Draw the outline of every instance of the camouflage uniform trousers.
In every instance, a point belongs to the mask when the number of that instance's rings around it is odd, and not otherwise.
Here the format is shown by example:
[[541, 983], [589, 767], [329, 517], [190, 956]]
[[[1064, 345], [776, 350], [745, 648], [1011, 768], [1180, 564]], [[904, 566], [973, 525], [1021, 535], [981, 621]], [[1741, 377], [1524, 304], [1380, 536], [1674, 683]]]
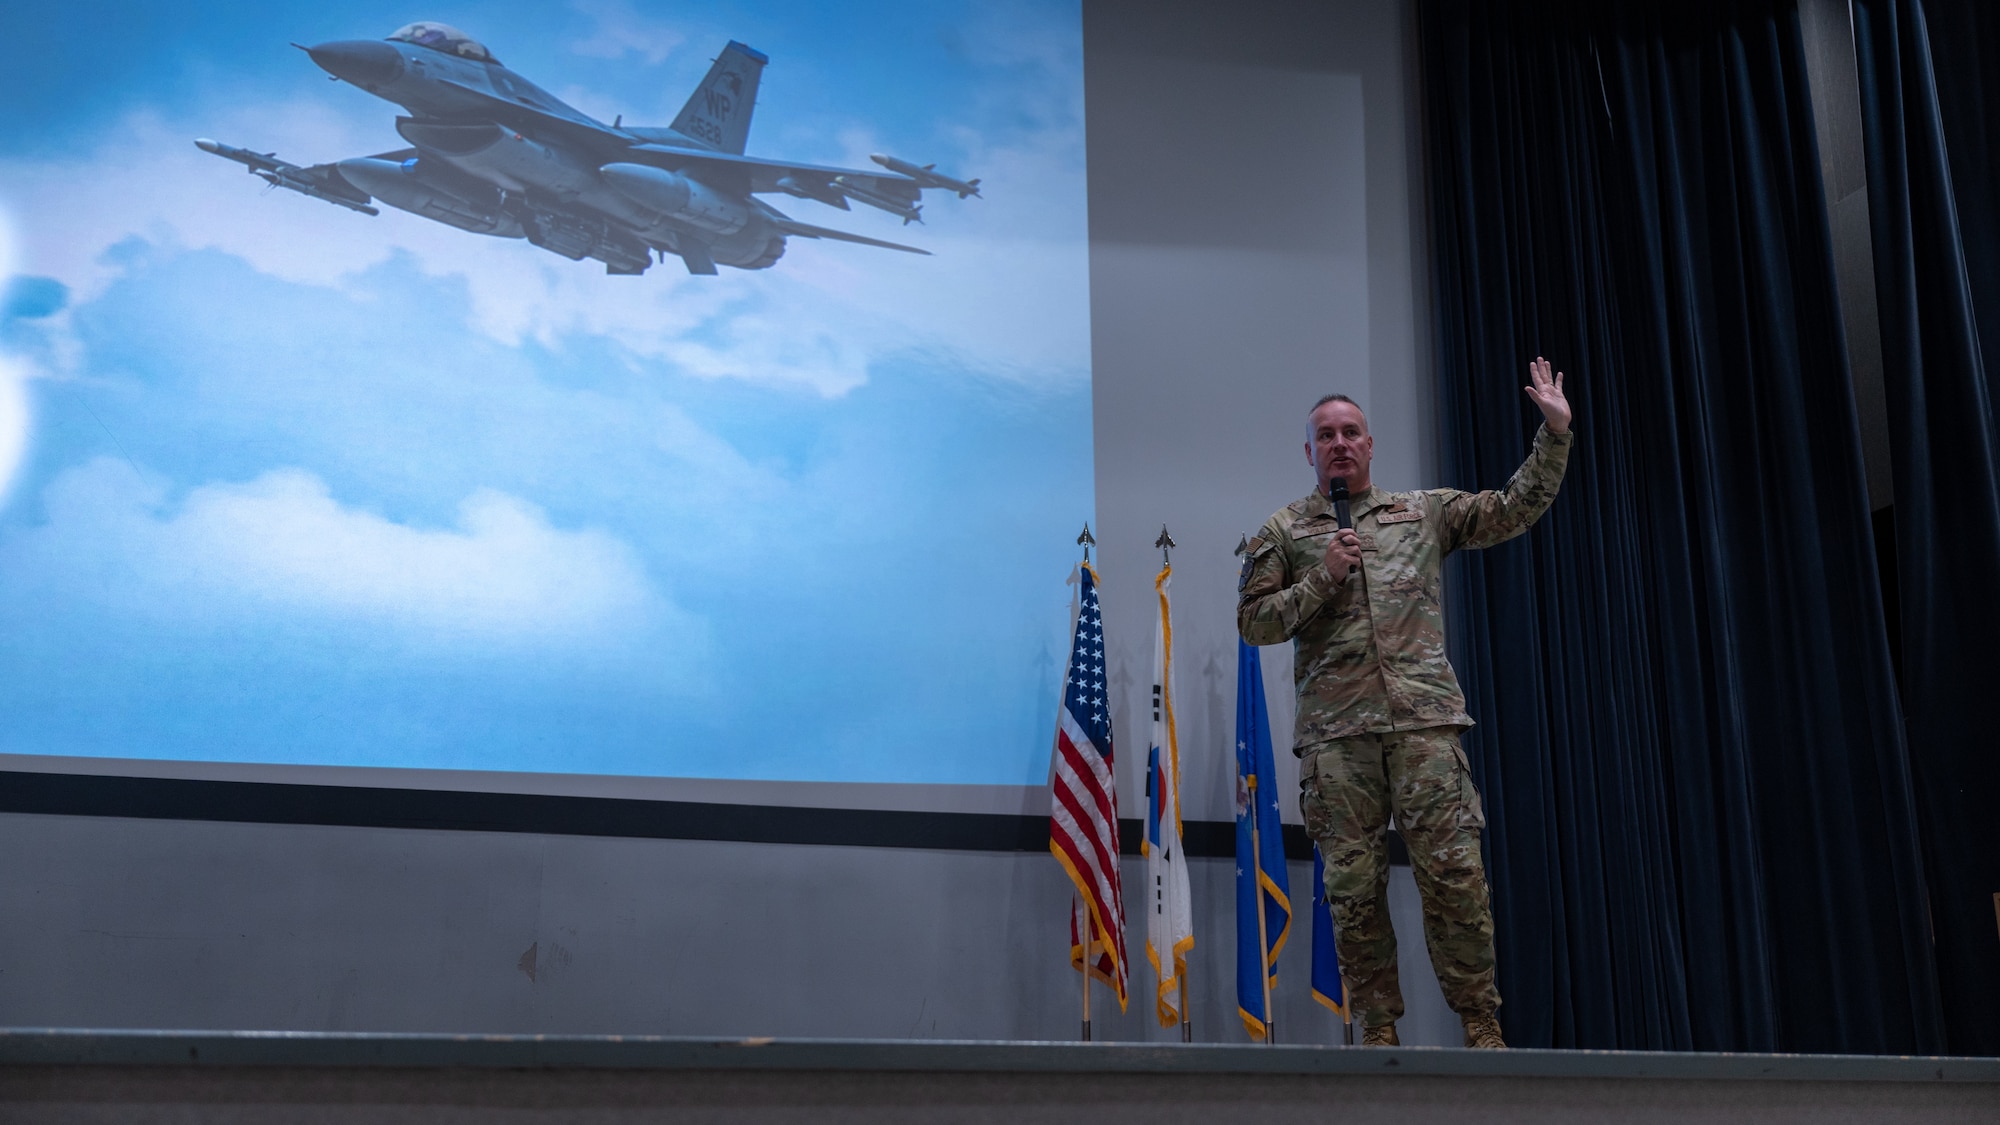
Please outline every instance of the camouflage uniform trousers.
[[1446, 1001], [1460, 1015], [1492, 1015], [1501, 1003], [1495, 982], [1494, 930], [1480, 844], [1484, 815], [1459, 740], [1460, 727], [1449, 726], [1393, 733], [1359, 735], [1307, 746], [1302, 753], [1301, 805], [1307, 832], [1319, 846], [1325, 862], [1325, 890], [1337, 928], [1338, 956], [1353, 1008], [1369, 1027], [1393, 1022], [1404, 1013], [1387, 891], [1389, 868], [1385, 834], [1391, 812], [1404, 835], [1421, 901], [1427, 947]]

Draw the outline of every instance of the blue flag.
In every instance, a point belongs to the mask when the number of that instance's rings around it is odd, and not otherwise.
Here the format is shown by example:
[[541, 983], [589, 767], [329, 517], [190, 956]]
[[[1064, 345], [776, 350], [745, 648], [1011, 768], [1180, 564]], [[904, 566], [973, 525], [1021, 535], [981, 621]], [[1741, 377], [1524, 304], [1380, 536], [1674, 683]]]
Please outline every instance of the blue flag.
[[1312, 997], [1336, 1013], [1344, 1023], [1348, 1020], [1347, 998], [1338, 962], [1335, 941], [1335, 930], [1330, 911], [1330, 903], [1325, 899], [1324, 858], [1315, 844], [1312, 888], [1314, 892], [1311, 970]]
[[1271, 743], [1258, 650], [1239, 638], [1236, 732], [1238, 777], [1236, 798], [1237, 970], [1239, 1013], [1252, 1039], [1262, 1041], [1269, 1035], [1270, 1014], [1266, 1007], [1267, 991], [1276, 991], [1275, 964], [1289, 934], [1291, 907]]

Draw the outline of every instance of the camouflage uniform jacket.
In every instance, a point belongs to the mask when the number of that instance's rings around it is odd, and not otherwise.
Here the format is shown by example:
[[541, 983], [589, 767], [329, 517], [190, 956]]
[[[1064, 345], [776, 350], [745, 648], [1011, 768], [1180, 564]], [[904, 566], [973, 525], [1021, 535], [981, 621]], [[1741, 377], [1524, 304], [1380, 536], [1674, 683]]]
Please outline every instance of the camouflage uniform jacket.
[[1446, 656], [1440, 597], [1442, 559], [1457, 548], [1485, 548], [1523, 533], [1552, 503], [1564, 473], [1573, 433], [1553, 434], [1544, 427], [1537, 434], [1529, 457], [1502, 490], [1471, 493], [1448, 489], [1392, 493], [1373, 487], [1351, 498], [1351, 517], [1362, 546], [1361, 572], [1336, 585], [1322, 559], [1337, 524], [1330, 501], [1318, 492], [1277, 511], [1249, 543], [1240, 584], [1238, 630], [1250, 644], [1265, 645], [1294, 640], [1297, 700], [1294, 748], [1356, 735], [1471, 723], [1458, 682]]

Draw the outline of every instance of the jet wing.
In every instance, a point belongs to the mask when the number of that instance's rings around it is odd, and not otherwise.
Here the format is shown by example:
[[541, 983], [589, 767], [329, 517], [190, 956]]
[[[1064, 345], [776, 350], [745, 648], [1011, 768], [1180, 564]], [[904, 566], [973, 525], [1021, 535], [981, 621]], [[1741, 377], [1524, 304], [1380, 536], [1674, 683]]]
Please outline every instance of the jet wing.
[[747, 190], [754, 193], [788, 191], [778, 181], [790, 178], [796, 185], [837, 197], [839, 190], [833, 183], [836, 178], [867, 191], [905, 204], [915, 204], [922, 197], [918, 181], [902, 175], [785, 161], [660, 144], [648, 143], [629, 147], [628, 156], [675, 172], [692, 165], [732, 171], [748, 180]]
[[918, 248], [851, 233], [798, 222], [788, 218], [774, 219], [774, 224], [786, 234], [815, 239], [829, 239], [929, 256], [932, 252]]
[[491, 91], [449, 79], [437, 79], [440, 83], [481, 99], [490, 107], [491, 119], [516, 130], [553, 137], [599, 154], [622, 149], [631, 144], [631, 136], [577, 112], [561, 113], [534, 105], [520, 98], [510, 101], [495, 96]]

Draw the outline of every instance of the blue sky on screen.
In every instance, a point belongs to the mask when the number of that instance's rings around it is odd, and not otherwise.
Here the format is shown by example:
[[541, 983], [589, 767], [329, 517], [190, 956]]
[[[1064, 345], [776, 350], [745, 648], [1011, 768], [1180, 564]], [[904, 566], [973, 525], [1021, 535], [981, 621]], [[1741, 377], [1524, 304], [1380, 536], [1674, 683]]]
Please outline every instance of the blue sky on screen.
[[[1092, 514], [1081, 36], [1078, 3], [891, 3], [295, 5], [62, 5], [13, 14], [0, 47], [0, 270], [9, 270], [0, 325], [0, 752], [681, 776], [1021, 784], [1043, 780], [1065, 645], [1075, 529]], [[987, 199], [928, 198], [925, 226], [778, 197], [797, 219], [925, 246], [935, 258], [794, 238], [774, 269], [691, 278], [673, 261], [635, 279], [386, 209], [374, 219], [261, 185], [190, 142], [203, 135], [307, 164], [399, 148], [393, 106], [327, 77], [286, 43], [381, 37], [417, 18], [460, 25], [512, 68], [595, 117], [665, 125], [729, 38], [770, 54], [749, 143], [753, 154], [868, 168], [867, 153], [889, 152], [986, 180]]]

